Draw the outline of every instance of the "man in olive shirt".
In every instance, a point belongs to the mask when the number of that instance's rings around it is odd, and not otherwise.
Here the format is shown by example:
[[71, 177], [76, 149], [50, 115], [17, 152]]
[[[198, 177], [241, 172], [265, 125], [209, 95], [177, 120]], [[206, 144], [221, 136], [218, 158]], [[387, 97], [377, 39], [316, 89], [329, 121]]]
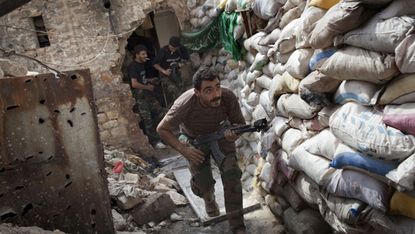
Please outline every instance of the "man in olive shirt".
[[[179, 97], [157, 127], [157, 131], [163, 140], [183, 155], [189, 162], [192, 176], [191, 181], [191, 186], [193, 193], [204, 199], [206, 211], [210, 217], [219, 215], [219, 209], [214, 196], [214, 187], [215, 181], [212, 176], [210, 161], [211, 149], [207, 146], [196, 148], [185, 142], [178, 140], [173, 132], [178, 129], [190, 139], [192, 139], [200, 135], [212, 133], [220, 129], [222, 122], [226, 120], [233, 124], [245, 124], [245, 122], [236, 96], [228, 89], [221, 87], [218, 75], [208, 68], [203, 68], [194, 75], [193, 80], [194, 89], [188, 90]], [[231, 228], [234, 233], [245, 233], [245, 229], [242, 212], [242, 200], [241, 171], [237, 164], [235, 143], [233, 142], [239, 137], [231, 131], [225, 131], [225, 138], [218, 142], [221, 150], [226, 157], [222, 164], [218, 165], [221, 172], [222, 181], [224, 189], [225, 205], [229, 223]]]

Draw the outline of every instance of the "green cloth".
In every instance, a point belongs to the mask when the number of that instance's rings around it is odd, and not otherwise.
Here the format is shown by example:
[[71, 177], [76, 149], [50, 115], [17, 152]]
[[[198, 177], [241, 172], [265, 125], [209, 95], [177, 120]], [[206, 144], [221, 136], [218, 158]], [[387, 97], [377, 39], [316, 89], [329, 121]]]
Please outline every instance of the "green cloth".
[[235, 12], [231, 13], [222, 12], [219, 16], [213, 19], [210, 23], [203, 27], [199, 31], [195, 32], [181, 32], [181, 41], [184, 46], [189, 50], [193, 52], [204, 52], [210, 49], [214, 48], [219, 46], [221, 42], [223, 47], [232, 54], [233, 59], [237, 60], [241, 60], [245, 52], [243, 49], [241, 41], [234, 40], [233, 34], [234, 30], [237, 25], [237, 19], [240, 13]]
[[223, 12], [220, 16], [220, 31], [222, 44], [225, 50], [229, 51], [232, 55], [233, 59], [237, 60], [241, 60], [244, 53], [245, 52], [242, 47], [240, 42], [234, 39], [233, 34], [234, 30], [237, 25], [237, 19], [240, 13], [236, 12], [230, 13]]
[[220, 41], [220, 35], [219, 31], [220, 31], [219, 17], [218, 16], [200, 30], [196, 32], [181, 32], [181, 41], [184, 46], [189, 50], [193, 52], [204, 52], [219, 45]]

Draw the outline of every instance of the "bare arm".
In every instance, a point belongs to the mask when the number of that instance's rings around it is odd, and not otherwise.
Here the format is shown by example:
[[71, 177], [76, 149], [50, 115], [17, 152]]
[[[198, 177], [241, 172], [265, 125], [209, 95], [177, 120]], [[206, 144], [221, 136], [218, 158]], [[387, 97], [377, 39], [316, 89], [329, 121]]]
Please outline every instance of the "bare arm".
[[167, 76], [170, 76], [171, 72], [171, 69], [167, 69], [167, 70], [162, 68], [159, 64], [154, 64], [154, 68], [156, 69], [163, 74]]
[[137, 79], [131, 79], [131, 86], [136, 89], [147, 90], [151, 91], [151, 93], [154, 89], [154, 86], [150, 84], [146, 85], [143, 84], [138, 82]]

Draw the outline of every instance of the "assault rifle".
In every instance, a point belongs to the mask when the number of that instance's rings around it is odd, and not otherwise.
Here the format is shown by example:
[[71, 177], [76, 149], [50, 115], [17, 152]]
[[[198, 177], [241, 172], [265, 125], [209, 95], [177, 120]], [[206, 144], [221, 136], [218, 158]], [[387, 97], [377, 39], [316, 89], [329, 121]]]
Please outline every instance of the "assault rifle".
[[248, 132], [255, 132], [263, 131], [268, 129], [268, 124], [266, 118], [255, 121], [253, 125], [245, 125], [237, 127], [230, 127], [229, 122], [222, 128], [216, 132], [209, 134], [196, 137], [193, 141], [193, 145], [197, 147], [204, 145], [209, 145], [213, 158], [219, 167], [223, 162], [225, 155], [221, 151], [219, 147], [218, 141], [224, 138], [224, 134], [226, 130], [232, 130], [236, 135], [242, 134]]

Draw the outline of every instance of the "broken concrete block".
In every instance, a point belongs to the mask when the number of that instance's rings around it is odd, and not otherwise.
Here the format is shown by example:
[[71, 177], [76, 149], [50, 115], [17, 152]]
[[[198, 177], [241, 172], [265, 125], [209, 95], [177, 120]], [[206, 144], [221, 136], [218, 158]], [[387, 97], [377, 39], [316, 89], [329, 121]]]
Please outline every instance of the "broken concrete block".
[[170, 219], [172, 222], [181, 221], [183, 220], [183, 217], [175, 213], [173, 213], [170, 215]]
[[136, 197], [131, 196], [127, 196], [123, 194], [121, 194], [116, 197], [117, 206], [122, 209], [124, 210], [128, 210], [144, 202], [144, 199], [138, 196]]
[[296, 234], [327, 234], [332, 233], [331, 227], [327, 224], [321, 216], [319, 212], [312, 209], [305, 209], [298, 213], [296, 213], [291, 207], [284, 212], [283, 217], [284, 223], [289, 233]]
[[4, 76], [7, 77], [7, 76], [16, 77], [24, 76], [26, 75], [28, 71], [26, 67], [16, 62], [6, 59], [0, 59], [0, 69], [4, 72]]
[[114, 227], [117, 231], [127, 231], [128, 227], [128, 226], [127, 222], [123, 216], [116, 211], [117, 210], [112, 209], [112, 215], [113, 219]]
[[171, 213], [175, 210], [175, 205], [170, 196], [166, 194], [159, 193], [149, 196], [144, 204], [134, 209], [131, 213], [135, 221], [138, 225], [142, 225], [151, 222], [151, 221], [158, 222], [170, 217]]
[[182, 195], [175, 191], [169, 191], [165, 193], [168, 194], [176, 206], [182, 205], [186, 205], [188, 202], [185, 196]]
[[122, 176], [125, 178], [123, 178], [126, 183], [137, 184], [139, 182], [139, 178], [140, 179], [138, 174], [128, 173], [127, 173]]

